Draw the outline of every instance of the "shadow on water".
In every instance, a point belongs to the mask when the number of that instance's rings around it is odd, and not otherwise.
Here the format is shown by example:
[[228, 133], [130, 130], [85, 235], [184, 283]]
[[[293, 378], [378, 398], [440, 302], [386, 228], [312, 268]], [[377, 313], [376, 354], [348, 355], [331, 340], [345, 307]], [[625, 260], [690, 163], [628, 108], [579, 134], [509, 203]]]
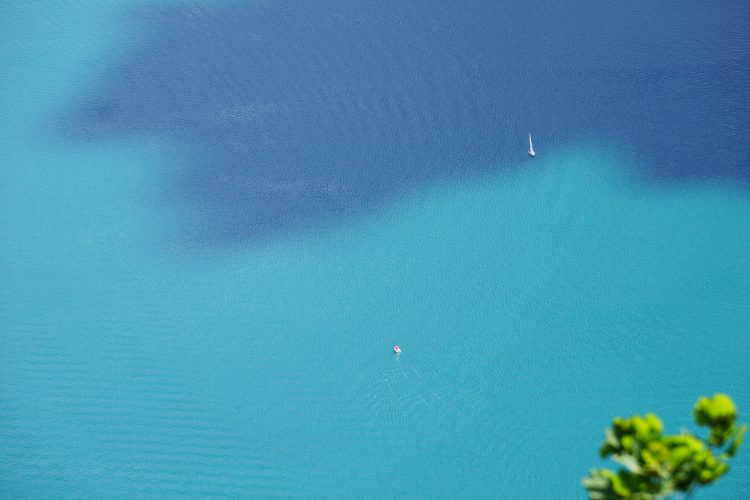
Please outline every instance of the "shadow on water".
[[78, 137], [146, 134], [173, 139], [184, 145], [191, 159], [174, 187], [182, 203], [202, 219], [191, 231], [201, 241], [229, 244], [310, 225], [377, 207], [392, 197], [429, 182], [479, 173], [490, 165], [517, 164], [525, 158], [526, 132], [534, 133], [540, 154], [552, 145], [583, 136], [626, 143], [645, 166], [649, 178], [664, 181], [723, 179], [749, 185], [750, 148], [743, 139], [750, 136], [750, 41], [739, 35], [750, 16], [740, 2], [726, 1], [699, 14], [675, 1], [668, 31], [644, 1], [622, 6], [618, 17], [597, 3], [572, 1], [556, 7], [543, 2], [520, 3], [386, 0], [381, 2], [342, 0], [304, 2], [276, 0], [206, 6], [185, 3], [138, 10], [130, 21], [145, 25], [146, 40], [129, 58], [106, 74], [102, 91], [79, 105], [63, 126]]

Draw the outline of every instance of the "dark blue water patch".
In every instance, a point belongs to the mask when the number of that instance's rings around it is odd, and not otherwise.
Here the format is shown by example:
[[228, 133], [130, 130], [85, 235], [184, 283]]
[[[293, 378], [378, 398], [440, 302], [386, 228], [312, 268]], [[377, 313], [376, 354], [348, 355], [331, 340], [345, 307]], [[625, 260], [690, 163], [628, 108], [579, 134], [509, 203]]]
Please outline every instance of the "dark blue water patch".
[[236, 241], [297, 228], [377, 207], [391, 198], [428, 182], [482, 173], [494, 165], [517, 164], [525, 158], [527, 132], [535, 134], [538, 152], [583, 136], [628, 145], [645, 166], [647, 177], [658, 181], [729, 180], [750, 186], [750, 103], [750, 9], [743, 0], [727, 0], [687, 8], [682, 1], [520, 2], [424, 0], [367, 2], [350, 0], [306, 1], [275, 0], [215, 5], [184, 4], [142, 9], [126, 22], [143, 24], [146, 38], [140, 48], [106, 74], [103, 91], [80, 104], [64, 126], [81, 137], [145, 134], [178, 140], [192, 156], [184, 175], [175, 180], [175, 191], [190, 208], [204, 215], [193, 231], [199, 238], [219, 242]]

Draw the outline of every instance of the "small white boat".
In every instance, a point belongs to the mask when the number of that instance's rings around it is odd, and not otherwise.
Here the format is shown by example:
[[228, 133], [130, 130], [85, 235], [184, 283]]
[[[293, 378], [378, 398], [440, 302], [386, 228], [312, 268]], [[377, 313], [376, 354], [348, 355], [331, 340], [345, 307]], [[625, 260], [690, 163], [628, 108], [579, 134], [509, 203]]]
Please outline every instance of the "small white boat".
[[530, 133], [529, 134], [529, 148], [528, 153], [533, 159], [535, 156], [535, 152], [533, 146], [532, 139]]
[[393, 348], [394, 353], [396, 354], [400, 354], [401, 352], [401, 350], [399, 346], [397, 345], [396, 344]]

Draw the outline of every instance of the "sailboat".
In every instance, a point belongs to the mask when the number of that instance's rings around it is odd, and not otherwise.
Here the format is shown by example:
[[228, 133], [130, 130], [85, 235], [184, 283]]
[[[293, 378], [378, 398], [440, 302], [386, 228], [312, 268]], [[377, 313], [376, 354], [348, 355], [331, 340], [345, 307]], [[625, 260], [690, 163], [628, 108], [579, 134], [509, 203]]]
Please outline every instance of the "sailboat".
[[535, 153], [530, 133], [529, 134], [529, 147], [528, 154], [533, 158], [535, 157]]

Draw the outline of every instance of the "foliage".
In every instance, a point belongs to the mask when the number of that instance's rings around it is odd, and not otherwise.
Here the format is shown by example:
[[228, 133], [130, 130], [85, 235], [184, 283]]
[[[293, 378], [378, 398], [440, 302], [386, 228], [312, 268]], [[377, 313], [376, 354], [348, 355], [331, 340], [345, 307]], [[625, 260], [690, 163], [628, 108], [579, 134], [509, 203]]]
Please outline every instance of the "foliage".
[[737, 424], [737, 411], [731, 398], [723, 394], [715, 394], [712, 398], [701, 397], [694, 406], [693, 413], [697, 425], [709, 427], [710, 431], [707, 440], [685, 431], [676, 435], [664, 435], [662, 421], [652, 413], [642, 416], [636, 415], [629, 418], [614, 418], [611, 428], [605, 431], [605, 441], [600, 450], [601, 457], [610, 457], [623, 466], [618, 472], [605, 468], [592, 470], [589, 477], [583, 479], [583, 484], [588, 491], [591, 500], [629, 499], [640, 500], [656, 499], [683, 492], [689, 493], [697, 485], [707, 485], [716, 481], [729, 470], [728, 460], [736, 454], [747, 426]]

